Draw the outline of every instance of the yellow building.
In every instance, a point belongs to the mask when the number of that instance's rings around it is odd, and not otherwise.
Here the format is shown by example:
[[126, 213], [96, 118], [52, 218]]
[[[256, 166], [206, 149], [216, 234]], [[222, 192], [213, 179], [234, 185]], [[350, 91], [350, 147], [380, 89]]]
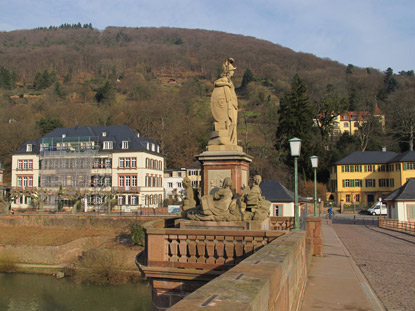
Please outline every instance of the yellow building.
[[[332, 135], [337, 136], [341, 135], [344, 133], [348, 133], [353, 136], [358, 130], [361, 125], [366, 122], [371, 115], [368, 111], [347, 111], [339, 115], [334, 119], [333, 126]], [[377, 106], [375, 108], [374, 116], [378, 119], [381, 124], [382, 129], [386, 128], [385, 127], [385, 116]]]
[[354, 152], [332, 165], [330, 172], [330, 177], [328, 199], [338, 203], [353, 204], [359, 205], [360, 204], [370, 205], [392, 191], [400, 187], [410, 178], [415, 177], [415, 151], [410, 151], [400, 154], [394, 152], [382, 151], [368, 151], [364, 152]]

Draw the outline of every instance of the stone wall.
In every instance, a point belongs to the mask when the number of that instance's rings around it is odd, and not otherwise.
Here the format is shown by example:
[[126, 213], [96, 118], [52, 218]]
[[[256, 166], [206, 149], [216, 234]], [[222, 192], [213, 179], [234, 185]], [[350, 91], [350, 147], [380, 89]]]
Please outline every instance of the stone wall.
[[233, 310], [271, 311], [276, 310], [299, 310], [307, 279], [306, 244], [306, 233], [299, 231], [287, 233], [287, 234], [273, 241], [228, 271], [204, 285], [180, 301], [168, 310], [174, 311], [199, 310], [222, 310], [226, 311]]
[[60, 214], [56, 215], [51, 214], [37, 215], [30, 215], [20, 214], [18, 215], [0, 215], [0, 226], [7, 226], [54, 227], [79, 228], [92, 227], [99, 228], [122, 229], [128, 228], [128, 226], [131, 222], [136, 221], [139, 223], [144, 223], [150, 220], [153, 220], [157, 218], [169, 218], [172, 216], [120, 216], [90, 215], [86, 214], [82, 215]]

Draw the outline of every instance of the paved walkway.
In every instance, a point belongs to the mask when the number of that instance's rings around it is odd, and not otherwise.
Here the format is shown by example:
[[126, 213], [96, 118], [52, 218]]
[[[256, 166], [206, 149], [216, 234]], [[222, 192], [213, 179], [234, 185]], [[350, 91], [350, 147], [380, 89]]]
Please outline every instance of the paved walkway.
[[313, 257], [310, 269], [302, 307], [302, 311], [317, 310], [356, 310], [360, 311], [373, 310], [385, 310], [382, 304], [375, 294], [348, 251], [343, 244], [332, 227], [323, 220], [322, 225], [323, 253], [323, 257]]

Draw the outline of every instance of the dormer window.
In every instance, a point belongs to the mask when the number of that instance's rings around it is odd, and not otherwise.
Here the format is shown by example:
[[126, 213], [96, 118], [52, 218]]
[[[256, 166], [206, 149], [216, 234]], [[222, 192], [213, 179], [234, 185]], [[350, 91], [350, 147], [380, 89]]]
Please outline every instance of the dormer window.
[[128, 143], [128, 141], [122, 141], [122, 149], [128, 149], [129, 148]]
[[149, 150], [150, 150], [150, 145], [147, 141], [147, 144], [146, 149]]
[[32, 152], [32, 144], [27, 144], [26, 147], [26, 152]]
[[157, 146], [157, 153], [160, 153], [160, 148], [161, 147]]
[[106, 137], [107, 136], [107, 132], [102, 132], [102, 137]]
[[112, 150], [113, 148], [113, 142], [111, 141], [104, 141], [103, 144], [103, 149], [106, 150]]
[[152, 150], [151, 151], [155, 152], [155, 144], [152, 144]]
[[66, 134], [62, 134], [62, 138], [66, 138]]

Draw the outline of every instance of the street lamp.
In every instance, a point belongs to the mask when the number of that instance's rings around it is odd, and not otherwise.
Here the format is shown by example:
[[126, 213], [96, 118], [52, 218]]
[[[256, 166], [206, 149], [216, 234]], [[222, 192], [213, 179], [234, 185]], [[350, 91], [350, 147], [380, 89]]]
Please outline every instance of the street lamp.
[[301, 147], [301, 139], [297, 138], [293, 138], [289, 140], [290, 146], [291, 154], [294, 158], [294, 178], [295, 186], [294, 197], [295, 201], [294, 212], [294, 230], [299, 230], [299, 215], [298, 194], [298, 167], [297, 160], [300, 155]]
[[311, 162], [314, 173], [314, 216], [317, 217], [317, 173], [316, 173], [318, 166], [318, 156], [311, 156]]

